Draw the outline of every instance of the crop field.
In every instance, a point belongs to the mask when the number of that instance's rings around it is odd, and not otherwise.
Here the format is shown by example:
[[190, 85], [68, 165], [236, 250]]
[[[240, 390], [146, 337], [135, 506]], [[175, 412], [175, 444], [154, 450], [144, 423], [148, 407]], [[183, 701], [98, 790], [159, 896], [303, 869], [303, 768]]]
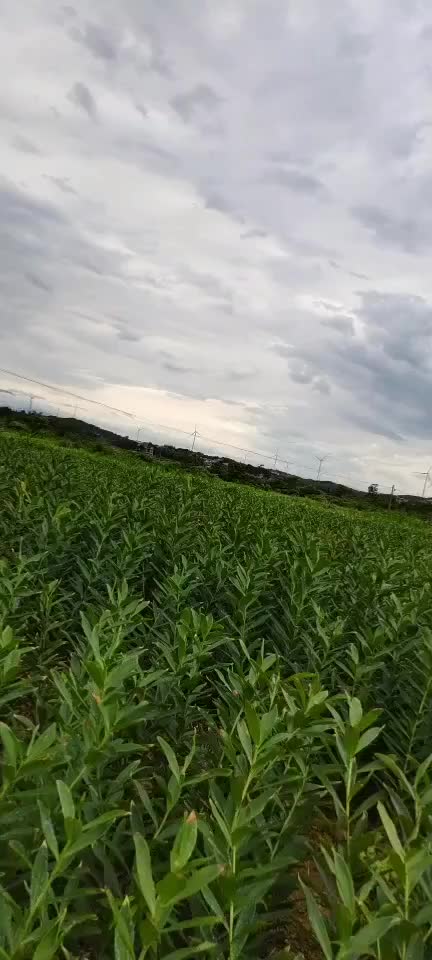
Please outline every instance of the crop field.
[[0, 960], [181, 960], [191, 958], [318, 960], [430, 960], [432, 953], [432, 529], [428, 523], [375, 513], [369, 516], [144, 464], [127, 455], [104, 456], [5, 433], [0, 439], [0, 713], [1, 760], [0, 815]]

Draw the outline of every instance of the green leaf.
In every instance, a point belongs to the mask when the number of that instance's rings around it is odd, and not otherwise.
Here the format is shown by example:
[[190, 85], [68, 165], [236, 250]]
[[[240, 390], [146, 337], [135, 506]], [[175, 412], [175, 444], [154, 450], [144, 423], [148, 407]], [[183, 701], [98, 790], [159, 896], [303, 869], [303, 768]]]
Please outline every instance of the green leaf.
[[129, 898], [125, 897], [123, 901], [119, 904], [115, 899], [109, 888], [105, 890], [112, 913], [114, 922], [114, 960], [135, 960], [134, 939], [134, 926], [132, 913]]
[[430, 754], [419, 766], [416, 773], [415, 780], [415, 786], [418, 787], [418, 785], [424, 776], [432, 762], [432, 754]]
[[386, 916], [382, 917], [377, 917], [351, 937], [351, 939], [343, 950], [342, 957], [345, 958], [362, 956], [367, 951], [369, 947], [377, 943], [385, 934], [388, 930], [396, 925], [400, 922], [398, 916]]
[[349, 711], [349, 721], [351, 726], [355, 727], [359, 724], [362, 719], [363, 713], [362, 705], [360, 701], [357, 697], [353, 697], [350, 702]]
[[396, 827], [382, 802], [378, 802], [377, 807], [380, 817], [390, 843], [394, 851], [400, 858], [402, 862], [404, 862], [405, 856], [403, 848], [397, 833]]
[[35, 952], [33, 954], [33, 960], [52, 960], [56, 955], [58, 947], [58, 936], [56, 927], [58, 923], [55, 923], [52, 927], [43, 937], [36, 948]]
[[416, 926], [421, 926], [424, 924], [428, 924], [432, 925], [432, 903], [427, 903], [422, 906], [414, 918], [413, 921]]
[[275, 798], [277, 794], [276, 788], [272, 788], [272, 789], [265, 791], [261, 794], [253, 799], [246, 808], [243, 808], [244, 813], [247, 818], [247, 822], [251, 823], [258, 816], [262, 813], [270, 800]]
[[175, 873], [183, 869], [183, 868], [189, 860], [195, 848], [197, 837], [197, 817], [195, 811], [191, 812], [181, 825], [176, 835], [170, 856], [170, 861], [171, 871]]
[[210, 798], [210, 807], [215, 820], [219, 827], [226, 841], [229, 847], [231, 843], [231, 837], [229, 827], [224, 817], [218, 808], [214, 800]]
[[158, 886], [158, 891], [161, 901], [165, 905], [178, 902], [194, 895], [215, 880], [224, 870], [223, 866], [219, 865], [205, 866], [195, 871], [186, 881], [178, 876], [171, 874], [164, 878]]
[[45, 840], [38, 851], [33, 864], [31, 876], [30, 899], [30, 906], [31, 912], [35, 911], [36, 907], [39, 906], [39, 900], [47, 890], [48, 878], [48, 869], [47, 846]]
[[256, 745], [260, 743], [261, 737], [261, 728], [259, 719], [255, 710], [250, 704], [246, 703], [245, 706], [245, 713], [247, 724], [249, 731], [251, 737]]
[[376, 756], [384, 766], [392, 772], [403, 784], [410, 795], [414, 798], [415, 794], [408, 780], [403, 771], [392, 756], [379, 753]]
[[266, 741], [271, 734], [277, 722], [278, 718], [278, 712], [277, 707], [274, 707], [260, 718], [259, 724], [260, 728], [260, 742]]
[[334, 854], [334, 862], [336, 881], [340, 896], [344, 905], [348, 910], [352, 919], [355, 917], [355, 894], [353, 880], [349, 866], [340, 854], [336, 852]]
[[58, 860], [59, 852], [58, 845], [49, 811], [41, 801], [38, 801], [42, 828], [48, 847], [56, 860]]
[[120, 810], [113, 810], [104, 814], [87, 824], [78, 836], [65, 846], [60, 855], [60, 860], [69, 860], [78, 853], [92, 845], [104, 834], [111, 823], [120, 817], [127, 816], [127, 812]]
[[177, 782], [180, 782], [181, 777], [179, 765], [174, 752], [170, 745], [161, 737], [158, 736], [157, 739], [164, 753], [172, 773], [175, 778]]
[[62, 812], [64, 819], [75, 819], [75, 807], [70, 788], [61, 780], [56, 780], [56, 784], [61, 806]]
[[242, 747], [250, 765], [252, 765], [253, 754], [252, 751], [252, 742], [246, 725], [244, 721], [240, 720], [237, 725], [238, 734]]
[[113, 911], [115, 927], [114, 946], [114, 956], [115, 960], [135, 960], [134, 939], [134, 925], [128, 898], [125, 898], [120, 908]]
[[326, 960], [333, 960], [333, 953], [326, 925], [323, 917], [320, 911], [314, 896], [304, 883], [299, 879], [305, 894], [308, 915], [311, 926], [324, 954]]
[[136, 857], [136, 862], [138, 885], [150, 912], [151, 916], [154, 916], [156, 908], [156, 898], [149, 847], [144, 837], [139, 834], [134, 834], [134, 841]]
[[149, 815], [156, 829], [158, 828], [158, 822], [156, 814], [153, 805], [149, 796], [146, 790], [140, 782], [135, 780], [133, 782], [139, 797], [145, 809]]
[[201, 953], [212, 951], [216, 948], [217, 944], [210, 942], [204, 942], [191, 948], [187, 947], [178, 949], [174, 951], [164, 955], [164, 960], [187, 960], [187, 958], [192, 958]]
[[57, 733], [56, 728], [56, 724], [54, 723], [49, 726], [32, 744], [27, 751], [26, 762], [38, 760], [42, 759], [48, 752], [55, 742]]
[[416, 851], [407, 858], [406, 863], [406, 868], [408, 883], [408, 887], [410, 894], [420, 880], [423, 874], [432, 864], [432, 854], [425, 848]]
[[355, 752], [356, 754], [362, 751], [374, 741], [382, 731], [383, 727], [371, 727], [364, 732], [360, 737]]
[[18, 760], [20, 753], [20, 744], [15, 735], [5, 723], [0, 722], [0, 735], [7, 760], [9, 765], [16, 771]]

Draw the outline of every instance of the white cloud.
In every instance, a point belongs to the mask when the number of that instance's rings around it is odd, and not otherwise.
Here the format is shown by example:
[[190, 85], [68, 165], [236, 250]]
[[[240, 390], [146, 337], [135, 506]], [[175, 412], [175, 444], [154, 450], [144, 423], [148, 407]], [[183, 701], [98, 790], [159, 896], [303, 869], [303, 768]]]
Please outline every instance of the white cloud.
[[140, 416], [209, 435], [266, 451], [285, 448], [308, 463], [323, 450], [331, 452], [334, 471], [367, 479], [376, 460], [381, 462], [378, 479], [412, 488], [412, 472], [427, 458], [428, 430], [424, 412], [432, 398], [432, 372], [423, 362], [420, 375], [402, 359], [422, 356], [428, 351], [432, 280], [429, 267], [432, 239], [429, 106], [432, 82], [429, 61], [432, 14], [425, 5], [348, 0], [322, 6], [321, 0], [229, 0], [175, 3], [102, 0], [62, 7], [52, 0], [28, 0], [25, 18], [10, 0], [4, 5], [0, 46], [4, 77], [0, 94], [2, 155], [0, 288], [4, 305], [0, 331], [2, 359], [8, 368], [105, 399]]

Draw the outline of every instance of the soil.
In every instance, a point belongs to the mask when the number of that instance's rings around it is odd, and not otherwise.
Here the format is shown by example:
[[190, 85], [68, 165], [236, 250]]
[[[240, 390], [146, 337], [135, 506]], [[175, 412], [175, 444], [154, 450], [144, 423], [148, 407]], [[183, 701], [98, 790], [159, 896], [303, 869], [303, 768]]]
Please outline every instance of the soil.
[[[286, 960], [323, 960], [323, 954], [310, 926], [304, 894], [300, 885], [290, 897], [288, 902], [291, 909], [289, 920], [282, 925], [280, 929], [274, 931], [272, 936], [273, 944], [268, 960], [278, 957], [282, 960], [286, 950]], [[327, 911], [320, 900], [320, 891], [322, 891], [322, 881], [312, 853], [311, 857], [303, 862], [299, 870], [299, 875], [306, 885], [312, 889], [324, 913]], [[331, 835], [327, 825], [314, 824], [311, 829], [308, 838], [313, 851], [318, 854], [322, 845], [330, 849], [336, 838]]]

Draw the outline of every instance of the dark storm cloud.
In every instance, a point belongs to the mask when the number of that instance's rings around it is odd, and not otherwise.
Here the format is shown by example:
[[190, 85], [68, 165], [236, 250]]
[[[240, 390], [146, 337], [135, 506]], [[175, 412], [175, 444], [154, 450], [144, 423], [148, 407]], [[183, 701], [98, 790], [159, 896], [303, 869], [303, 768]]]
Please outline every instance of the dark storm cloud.
[[405, 443], [405, 438], [390, 427], [380, 423], [379, 417], [374, 409], [362, 413], [355, 410], [351, 412], [351, 422], [367, 433], [390, 440], [399, 445]]
[[82, 81], [77, 81], [70, 90], [68, 94], [68, 99], [78, 107], [86, 112], [89, 117], [94, 120], [97, 118], [97, 107], [93, 96], [89, 88]]
[[324, 376], [327, 383], [344, 390], [347, 396], [346, 417], [374, 434], [398, 441], [403, 437], [420, 438], [430, 436], [430, 411], [432, 403], [432, 304], [418, 296], [380, 293], [370, 290], [361, 296], [360, 306], [356, 312], [362, 333], [348, 336], [342, 326], [332, 324], [333, 332], [331, 339], [320, 343], [320, 350], [314, 345], [299, 347], [281, 344], [274, 349], [287, 360], [291, 379], [309, 385], [317, 378]]

